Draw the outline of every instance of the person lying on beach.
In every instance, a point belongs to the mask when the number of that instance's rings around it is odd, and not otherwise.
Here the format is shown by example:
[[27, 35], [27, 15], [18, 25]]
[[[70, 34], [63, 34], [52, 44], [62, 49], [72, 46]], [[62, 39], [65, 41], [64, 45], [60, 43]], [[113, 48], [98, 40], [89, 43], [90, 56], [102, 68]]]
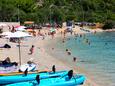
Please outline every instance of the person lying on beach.
[[10, 58], [8, 56], [6, 59], [0, 62], [0, 66], [6, 67], [16, 65], [14, 66], [18, 66], [18, 63], [16, 62], [11, 62]]
[[10, 63], [11, 62], [9, 57], [8, 57], [2, 62], [5, 63]]
[[6, 45], [0, 46], [0, 48], [10, 48], [12, 47], [8, 44], [4, 44]]

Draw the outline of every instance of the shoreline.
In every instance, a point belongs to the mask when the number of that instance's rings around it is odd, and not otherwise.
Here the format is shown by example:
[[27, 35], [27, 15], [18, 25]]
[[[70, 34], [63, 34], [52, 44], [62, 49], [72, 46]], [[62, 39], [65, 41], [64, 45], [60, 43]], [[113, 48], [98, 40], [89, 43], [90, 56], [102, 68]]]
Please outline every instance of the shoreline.
[[[33, 59], [33, 63], [34, 61], [37, 65], [37, 69], [40, 70], [51, 70], [51, 67], [56, 64], [59, 64], [57, 65], [56, 65], [56, 69], [59, 70], [65, 70], [65, 69], [67, 70], [74, 69], [74, 72], [85, 73], [81, 70], [83, 69], [81, 68], [74, 67], [74, 68], [66, 62], [62, 61], [61, 60], [56, 58], [56, 56], [50, 54], [50, 52], [53, 50], [51, 49], [50, 48], [48, 53], [48, 47], [47, 49], [48, 43], [52, 41], [51, 37], [47, 36], [45, 40], [43, 40], [37, 37], [26, 40], [25, 40], [20, 44], [22, 45], [21, 50], [22, 64], [27, 63], [28, 60]], [[11, 59], [11, 61], [15, 61], [17, 62], [19, 61], [18, 54], [18, 49], [17, 45], [19, 44], [16, 43], [6, 42], [6, 39], [0, 39], [1, 42], [0, 45], [2, 45], [6, 43], [10, 44], [12, 47], [12, 48], [8, 50], [9, 49], [4, 49], [0, 51], [1, 55], [0, 56], [1, 57], [3, 58], [0, 58], [0, 60], [2, 60], [6, 58], [8, 55]], [[87, 76], [86, 79], [86, 80], [83, 86], [99, 86], [87, 77], [89, 77], [90, 76], [86, 75]], [[31, 45], [35, 45], [35, 50], [33, 54], [32, 55], [28, 55], [29, 47], [30, 49]], [[76, 33], [79, 34], [85, 34], [88, 33], [80, 30], [80, 29], [76, 29]], [[60, 36], [59, 32], [60, 34], [59, 30], [58, 33], [57, 33], [55, 38], [54, 39], [54, 40], [58, 38], [59, 36], [60, 38]], [[65, 54], [63, 55], [67, 55], [63, 52], [61, 52]], [[67, 37], [69, 36], [71, 35], [67, 35]], [[54, 53], [55, 55], [55, 52]]]
[[[73, 59], [68, 59], [74, 64], [70, 65], [70, 63], [66, 62], [64, 58], [64, 60], [60, 58], [57, 58], [61, 56], [63, 59], [64, 56], [68, 58], [68, 57], [72, 57], [73, 56], [69, 56], [66, 54], [66, 50], [64, 53], [64, 51], [60, 51], [63, 53], [63, 57], [62, 55], [56, 55], [59, 53], [55, 53], [60, 50], [56, 49], [57, 48], [53, 46], [54, 50], [52, 52], [48, 52], [48, 50], [47, 48], [49, 48], [50, 47], [51, 49], [51, 46], [48, 45], [49, 46], [46, 48], [47, 50], [46, 52], [51, 56], [57, 60], [63, 63], [71, 69], [73, 69], [75, 73], [82, 74], [86, 76], [86, 80], [83, 86], [99, 86], [99, 85], [92, 81], [87, 73], [86, 75], [85, 72], [83, 68], [80, 68], [76, 66], [77, 67], [71, 65], [75, 65], [74, 61], [73, 63], [72, 60]], [[47, 43], [46, 45], [47, 47]], [[58, 37], [59, 37], [59, 36], [58, 35]], [[57, 65], [56, 64], [56, 66], [57, 66]]]

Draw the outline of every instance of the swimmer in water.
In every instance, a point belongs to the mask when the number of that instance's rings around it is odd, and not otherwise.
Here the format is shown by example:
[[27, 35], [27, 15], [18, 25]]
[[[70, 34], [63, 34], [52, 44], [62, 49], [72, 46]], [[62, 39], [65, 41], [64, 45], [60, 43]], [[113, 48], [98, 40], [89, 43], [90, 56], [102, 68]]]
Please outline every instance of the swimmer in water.
[[71, 52], [69, 50], [68, 53], [67, 51], [68, 55], [71, 55]]
[[76, 62], [76, 57], [73, 57], [73, 61]]
[[69, 49], [66, 49], [66, 53], [68, 50]]

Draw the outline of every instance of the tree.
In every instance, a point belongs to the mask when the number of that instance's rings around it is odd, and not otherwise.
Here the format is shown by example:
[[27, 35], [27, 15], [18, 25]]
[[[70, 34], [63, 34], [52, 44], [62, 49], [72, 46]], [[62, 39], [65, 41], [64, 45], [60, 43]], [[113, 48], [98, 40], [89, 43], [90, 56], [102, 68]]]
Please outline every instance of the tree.
[[113, 22], [114, 21], [109, 20], [107, 21], [106, 21], [103, 27], [104, 30], [108, 29], [112, 29], [114, 25]]
[[[32, 20], [36, 22], [37, 23], [43, 23], [50, 22], [50, 18], [55, 22], [63, 22], [69, 19], [70, 20], [80, 21], [93, 22], [100, 22], [104, 23], [105, 21], [110, 20], [115, 21], [115, 0], [0, 0], [0, 21], [20, 21], [22, 23], [27, 20]], [[53, 5], [53, 6], [50, 10], [50, 6]]]

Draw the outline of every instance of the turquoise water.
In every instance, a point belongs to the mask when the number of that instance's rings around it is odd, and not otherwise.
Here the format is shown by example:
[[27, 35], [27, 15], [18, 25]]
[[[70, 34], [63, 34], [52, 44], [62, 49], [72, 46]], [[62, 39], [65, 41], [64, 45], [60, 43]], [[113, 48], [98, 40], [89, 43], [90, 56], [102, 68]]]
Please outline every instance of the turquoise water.
[[[70, 39], [70, 40], [66, 42], [66, 48], [72, 49], [71, 50], [73, 55], [77, 57], [81, 61], [77, 62], [78, 65], [82, 65], [86, 71], [87, 71], [90, 76], [91, 74], [91, 78], [95, 80], [94, 81], [102, 86], [115, 86], [115, 81], [114, 83], [115, 77], [115, 32], [104, 32], [102, 33], [98, 33], [94, 35], [95, 34], [88, 34], [85, 36], [81, 38], [79, 38], [76, 40], [75, 41], [75, 37]], [[89, 46], [87, 42], [86, 41], [87, 38], [90, 42], [90, 44]]]
[[[68, 37], [65, 43], [62, 43], [61, 39], [60, 39], [56, 42], [53, 44], [58, 46], [58, 49], [56, 50], [60, 51], [59, 53], [58, 51], [58, 55], [63, 53], [60, 53], [67, 48], [72, 51], [72, 56], [75, 56], [77, 59], [76, 65], [74, 63], [74, 67], [75, 66], [79, 66], [84, 69], [85, 73], [86, 73], [91, 76], [89, 77], [96, 83], [100, 85], [98, 86], [115, 86], [115, 32], [105, 32], [101, 33], [91, 34], [86, 34], [86, 35], [81, 37], [77, 37], [77, 40], [76, 37]], [[64, 58], [65, 60], [69, 62], [70, 58]], [[87, 38], [90, 43], [90, 46], [86, 41], [86, 40]]]

